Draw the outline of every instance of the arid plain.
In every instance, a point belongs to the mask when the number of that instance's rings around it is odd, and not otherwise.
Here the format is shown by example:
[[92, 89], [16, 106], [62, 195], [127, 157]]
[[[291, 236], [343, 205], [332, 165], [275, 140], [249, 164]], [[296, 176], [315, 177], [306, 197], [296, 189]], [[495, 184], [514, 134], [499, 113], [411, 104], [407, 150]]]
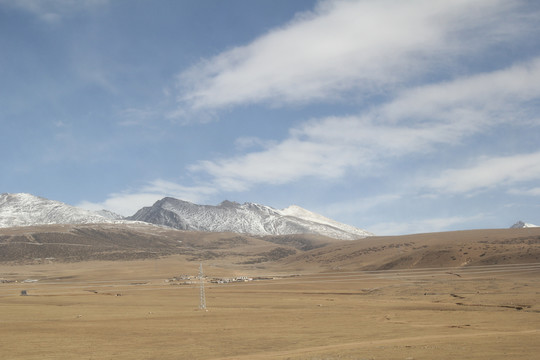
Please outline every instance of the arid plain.
[[[537, 359], [540, 349], [540, 228], [509, 230], [483, 230], [390, 237], [378, 237], [350, 242], [312, 239], [312, 248], [297, 239], [271, 243], [234, 234], [182, 235], [184, 250], [140, 259], [98, 260], [91, 258], [70, 259], [34, 258], [18, 262], [7, 258], [0, 265], [0, 359], [352, 359]], [[207, 311], [199, 309], [201, 297], [197, 275], [202, 260]], [[2, 250], [21, 245], [16, 235], [3, 233]], [[243, 277], [247, 280], [221, 284], [212, 281]], [[27, 235], [36, 229], [23, 235], [31, 242], [48, 237]], [[178, 244], [179, 239], [160, 240]], [[48, 245], [28, 245], [43, 248]]]

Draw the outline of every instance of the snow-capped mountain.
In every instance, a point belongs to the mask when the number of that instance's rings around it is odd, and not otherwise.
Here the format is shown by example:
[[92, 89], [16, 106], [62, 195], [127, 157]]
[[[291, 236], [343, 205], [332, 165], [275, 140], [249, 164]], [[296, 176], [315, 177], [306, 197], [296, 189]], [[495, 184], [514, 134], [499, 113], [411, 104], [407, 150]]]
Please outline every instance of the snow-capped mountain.
[[538, 225], [530, 224], [531, 223], [526, 223], [522, 221], [518, 221], [509, 228], [526, 228], [539, 227]]
[[20, 226], [42, 225], [49, 224], [78, 224], [101, 223], [110, 223], [125, 222], [127, 221], [117, 219], [113, 213], [107, 212], [107, 216], [94, 212], [71, 206], [61, 202], [47, 199], [29, 194], [24, 193], [12, 194], [4, 193], [0, 195], [0, 228]]
[[278, 210], [267, 206], [251, 203], [240, 204], [235, 202], [225, 201], [216, 206], [194, 204], [189, 202], [168, 197], [156, 202], [153, 206], [143, 208], [127, 219], [174, 227], [178, 229], [217, 232], [229, 232], [246, 233], [254, 235], [282, 235], [307, 233], [323, 235], [334, 238], [351, 240], [374, 235], [367, 231], [337, 222], [294, 205], [282, 210]]
[[138, 221], [159, 225], [163, 225], [178, 229], [215, 232], [233, 232], [260, 235], [319, 234], [334, 238], [351, 240], [374, 235], [368, 232], [333, 220], [294, 205], [282, 210], [278, 210], [267, 206], [251, 203], [240, 204], [235, 202], [225, 201], [217, 206], [199, 205], [172, 198], [165, 198], [157, 202], [153, 206], [143, 208], [131, 217], [126, 218], [106, 210], [95, 212], [68, 205], [64, 203], [24, 193], [14, 194], [0, 194], [0, 228], [23, 226], [58, 224], [102, 224], [131, 223]]

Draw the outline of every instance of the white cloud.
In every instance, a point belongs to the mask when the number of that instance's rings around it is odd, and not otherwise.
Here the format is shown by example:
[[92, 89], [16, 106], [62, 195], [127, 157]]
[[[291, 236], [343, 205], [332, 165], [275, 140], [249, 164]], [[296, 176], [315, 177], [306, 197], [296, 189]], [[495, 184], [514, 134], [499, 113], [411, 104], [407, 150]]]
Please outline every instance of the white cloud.
[[143, 207], [150, 206], [157, 201], [168, 196], [177, 198], [197, 203], [204, 199], [215, 192], [214, 188], [207, 186], [195, 186], [191, 187], [182, 185], [168, 181], [157, 179], [137, 189], [125, 191], [120, 193], [113, 193], [108, 195], [107, 199], [101, 202], [95, 202], [83, 201], [76, 205], [89, 210], [98, 210], [105, 209], [126, 216], [130, 216]]
[[330, 142], [318, 143], [316, 139], [302, 140], [294, 136], [263, 151], [250, 153], [234, 158], [224, 159], [216, 161], [202, 161], [190, 167], [190, 171], [202, 171], [212, 176], [216, 184], [225, 190], [245, 190], [253, 183], [282, 184], [294, 181], [304, 176], [316, 176], [329, 179], [341, 176], [346, 167], [358, 162], [362, 154], [352, 154], [354, 147]]
[[[511, 67], [491, 72], [472, 75], [441, 83], [427, 85], [405, 90], [397, 99], [377, 110], [375, 116], [384, 121], [420, 121], [436, 119], [445, 120], [454, 120], [467, 116], [480, 125], [487, 122], [504, 121], [509, 123], [515, 120], [523, 118], [522, 105], [532, 100], [537, 100], [540, 96], [540, 58], [536, 57], [527, 62], [516, 64]], [[538, 118], [532, 118], [538, 123]]]
[[496, 0], [410, 1], [382, 0], [346, 1], [321, 1], [313, 12], [303, 13], [286, 26], [274, 30], [256, 39], [248, 45], [236, 47], [197, 64], [179, 75], [179, 83], [183, 90], [179, 98], [183, 105], [195, 109], [209, 109], [248, 103], [267, 102], [281, 104], [333, 99], [353, 90], [357, 96], [385, 92], [390, 88], [420, 76], [424, 77], [438, 69], [451, 67], [452, 60], [464, 54], [480, 53], [487, 47], [521, 34], [522, 29], [534, 21], [525, 21], [523, 16], [511, 16], [513, 7], [520, 4]]
[[448, 124], [430, 124], [413, 127], [378, 125], [367, 119], [355, 117], [346, 118], [329, 118], [317, 121], [312, 121], [292, 130], [289, 138], [265, 150], [250, 153], [236, 157], [211, 161], [202, 161], [190, 167], [190, 171], [201, 171], [211, 175], [219, 185], [228, 190], [246, 190], [252, 183], [282, 184], [296, 181], [304, 177], [316, 177], [324, 179], [334, 179], [342, 177], [349, 168], [361, 168], [367, 172], [379, 166], [381, 160], [422, 151], [428, 151], [434, 144], [450, 143], [463, 134], [463, 129], [468, 129], [466, 125]]
[[536, 181], [540, 180], [540, 152], [534, 152], [536, 153], [522, 154], [500, 157], [485, 157], [478, 159], [474, 165], [466, 168], [445, 170], [438, 178], [426, 180], [426, 186], [439, 192], [450, 193], [465, 193], [474, 191], [478, 191], [530, 181]]
[[435, 85], [424, 86], [404, 91], [395, 99], [359, 116], [335, 117], [308, 121], [290, 130], [288, 138], [278, 143], [271, 143], [264, 149], [230, 158], [202, 161], [190, 167], [190, 171], [206, 173], [213, 177], [216, 186], [229, 190], [244, 190], [255, 184], [283, 184], [299, 180], [304, 177], [317, 177], [323, 179], [336, 179], [345, 175], [350, 168], [369, 173], [393, 159], [413, 154], [434, 151], [437, 145], [458, 145], [466, 138], [488, 130], [503, 123], [535, 125], [540, 125], [540, 121], [536, 116], [537, 108], [527, 103], [540, 99], [540, 58], [530, 62], [490, 73], [477, 75]]

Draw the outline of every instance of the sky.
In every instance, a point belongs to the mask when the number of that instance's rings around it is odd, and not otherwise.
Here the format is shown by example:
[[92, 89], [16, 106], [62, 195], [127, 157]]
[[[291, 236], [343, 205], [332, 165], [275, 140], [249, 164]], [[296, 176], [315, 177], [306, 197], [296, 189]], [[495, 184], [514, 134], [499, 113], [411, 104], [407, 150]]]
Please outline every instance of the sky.
[[106, 209], [128, 216], [166, 196], [214, 206], [224, 200], [260, 203], [280, 210], [293, 204], [379, 235], [390, 235], [486, 228], [507, 228], [520, 219], [540, 226], [540, 2], [532, 0], [335, 0], [0, 0], [0, 193], [28, 193], [92, 210]]

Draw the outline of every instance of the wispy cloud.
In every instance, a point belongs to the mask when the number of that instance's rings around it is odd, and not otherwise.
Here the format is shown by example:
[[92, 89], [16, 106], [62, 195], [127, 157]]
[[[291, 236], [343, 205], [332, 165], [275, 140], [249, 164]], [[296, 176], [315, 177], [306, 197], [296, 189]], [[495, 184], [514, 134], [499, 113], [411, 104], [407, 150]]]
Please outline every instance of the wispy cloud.
[[485, 190], [501, 186], [506, 186], [518, 184], [530, 181], [536, 181], [540, 180], [540, 152], [533, 152], [535, 153], [522, 154], [500, 157], [483, 157], [477, 160], [474, 165], [460, 169], [451, 169], [444, 171], [438, 178], [427, 180], [427, 186], [439, 192], [450, 193], [468, 193], [468, 192]]
[[463, 120], [472, 121], [478, 125], [491, 124], [498, 122], [508, 122], [529, 120], [533, 123], [539, 124], [540, 120], [534, 106], [522, 106], [540, 97], [540, 58], [536, 57], [526, 62], [515, 64], [509, 67], [491, 72], [471, 75], [444, 82], [406, 89], [393, 101], [376, 110], [374, 116], [384, 121], [403, 122], [401, 121], [415, 122], [428, 120], [457, 121]]
[[[466, 138], [506, 123], [539, 126], [540, 121], [536, 114], [537, 108], [527, 103], [540, 98], [540, 58], [531, 62], [492, 72], [432, 85], [405, 90], [393, 100], [358, 116], [342, 117], [332, 117], [308, 121], [290, 130], [288, 138], [280, 142], [270, 144], [262, 150], [250, 152], [231, 158], [202, 161], [189, 167], [190, 171], [208, 173], [221, 188], [229, 190], [245, 190], [254, 184], [284, 184], [306, 177], [315, 177], [323, 179], [333, 179], [343, 177], [349, 169], [360, 169], [368, 174], [388, 161], [408, 155], [433, 151], [436, 146], [446, 145], [453, 146], [458, 145]], [[444, 180], [433, 181], [433, 187], [444, 187]]]
[[157, 110], [153, 109], [127, 108], [120, 111], [119, 115], [122, 120], [119, 121], [118, 125], [125, 127], [138, 126], [143, 126], [148, 124], [154, 122], [156, 118], [160, 116], [160, 114]]
[[105, 4], [109, 2], [109, 0], [18, 0], [14, 1], [6, 0], [0, 0], [0, 5], [6, 5], [17, 8], [33, 14], [43, 21], [50, 23], [54, 23], [59, 21], [65, 17], [81, 11], [85, 11]]
[[347, 97], [358, 98], [388, 91], [420, 77], [427, 78], [442, 69], [446, 71], [452, 67], [452, 59], [480, 53], [493, 44], [510, 41], [526, 27], [534, 24], [534, 20], [521, 16], [510, 16], [520, 3], [494, 0], [415, 1], [369, 0], [365, 1], [322, 1], [314, 11], [301, 14], [288, 24], [256, 39], [252, 43], [225, 51], [213, 58], [204, 60], [179, 75], [179, 85], [182, 90], [179, 99], [183, 108], [200, 109], [212, 109], [243, 104], [266, 102], [274, 104], [303, 103]]
[[[248, 189], [252, 184], [261, 183], [278, 185], [295, 181], [305, 176], [315, 176], [328, 179], [341, 176], [346, 167], [354, 164], [360, 161], [361, 154], [355, 154], [349, 153], [355, 149], [346, 145], [329, 142], [319, 144], [314, 137], [303, 141], [298, 135], [292, 135], [290, 138], [262, 151], [249, 153], [241, 156], [213, 161], [202, 161], [188, 168], [193, 172], [203, 172], [210, 175], [221, 189], [239, 191]], [[329, 121], [319, 125], [324, 126], [334, 121]]]

